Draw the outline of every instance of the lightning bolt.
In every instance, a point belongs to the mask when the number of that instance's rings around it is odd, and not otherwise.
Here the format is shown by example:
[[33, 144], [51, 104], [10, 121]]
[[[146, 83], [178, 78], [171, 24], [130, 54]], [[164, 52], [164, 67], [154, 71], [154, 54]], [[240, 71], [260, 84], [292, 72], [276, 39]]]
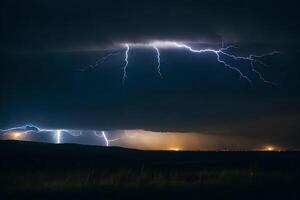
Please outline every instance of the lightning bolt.
[[130, 48], [129, 44], [125, 44], [126, 48], [125, 55], [125, 64], [123, 68], [123, 85], [124, 85], [127, 78], [127, 67], [129, 62], [128, 61], [128, 55]]
[[110, 53], [98, 59], [95, 63], [96, 64], [93, 64], [86, 66], [82, 68], [77, 69], [77, 71], [81, 71], [82, 72], [94, 69], [100, 65], [101, 65], [109, 59], [109, 58], [120, 54], [120, 52], [112, 52], [114, 53]]
[[154, 45], [153, 46], [153, 47], [155, 50], [157, 54], [157, 63], [158, 63], [157, 67], [157, 71], [161, 78], [162, 78], [162, 75], [160, 67], [161, 63], [160, 62], [160, 53], [158, 48]]
[[78, 133], [80, 134], [75, 134], [76, 131], [64, 129], [49, 129], [41, 128], [37, 126], [30, 124], [26, 124], [26, 125], [14, 127], [6, 129], [0, 129], [0, 133], [1, 132], [5, 134], [8, 134], [12, 132], [19, 132], [23, 134], [38, 133], [43, 133], [47, 132], [54, 133], [55, 139], [58, 144], [62, 142], [62, 133], [66, 133], [74, 137], [81, 136], [81, 132]]
[[56, 130], [56, 143], [59, 144], [61, 143], [61, 130]]
[[[248, 76], [244, 75], [241, 71], [241, 70], [236, 67], [234, 67], [227, 63], [223, 60], [221, 59], [221, 55], [224, 55], [234, 59], [235, 60], [245, 60], [250, 61], [250, 63], [252, 67], [252, 71], [254, 71], [259, 77], [263, 82], [268, 83], [273, 83], [271, 82], [266, 80], [262, 75], [262, 74], [257, 71], [254, 66], [254, 62], [258, 62], [262, 63], [262, 62], [254, 58], [256, 57], [260, 57], [262, 58], [264, 56], [259, 56], [253, 55], [247, 56], [249, 57], [236, 56], [232, 54], [226, 53], [225, 51], [234, 46], [223, 47], [218, 50], [210, 49], [194, 49], [191, 47], [187, 45], [174, 42], [174, 46], [175, 45], [180, 48], [184, 48], [194, 53], [201, 53], [199, 54], [210, 52], [210, 53], [214, 53], [217, 57], [217, 61], [220, 63], [221, 63], [228, 68], [235, 71], [243, 78], [249, 82], [252, 82]], [[274, 52], [271, 53], [267, 55], [270, 55], [276, 53]]]
[[263, 62], [259, 60], [259, 58], [263, 58], [269, 56], [270, 56], [281, 53], [282, 52], [276, 51], [271, 52], [266, 54], [260, 55], [250, 55], [249, 58], [251, 59], [251, 63], [252, 71], [257, 74], [262, 81], [268, 84], [276, 85], [275, 83], [270, 81], [266, 80], [263, 76], [256, 68], [254, 63], [256, 62], [264, 66], [268, 66]]
[[236, 72], [239, 76], [248, 82], [252, 84], [252, 80], [246, 75], [237, 67], [229, 63], [224, 60], [225, 57], [238, 61], [246, 61], [250, 64], [252, 72], [254, 72], [261, 81], [268, 84], [274, 85], [276, 84], [268, 80], [255, 68], [255, 63], [261, 64], [259, 65], [268, 66], [264, 62], [259, 60], [267, 56], [271, 56], [282, 52], [275, 51], [261, 55], [257, 55], [251, 54], [248, 56], [239, 56], [226, 52], [232, 48], [238, 48], [230, 44], [225, 48], [222, 41], [222, 47], [218, 49], [205, 48], [203, 49], [196, 49], [186, 44], [178, 42], [164, 42], [156, 41], [158, 42], [147, 43], [145, 44], [125, 43], [126, 50], [125, 53], [125, 64], [123, 68], [123, 86], [127, 78], [127, 72], [126, 72], [128, 64], [128, 57], [129, 57], [128, 53], [130, 49], [130, 46], [142, 47], [146, 48], [149, 47], [153, 48], [156, 52], [157, 56], [157, 71], [161, 78], [162, 77], [161, 68], [161, 62], [159, 47], [166, 48], [174, 48], [185, 49], [193, 53], [200, 54], [211, 53], [216, 55], [216, 60], [227, 68], [231, 70]]
[[[77, 137], [82, 135], [82, 131], [80, 130], [57, 129], [49, 129], [41, 128], [31, 124], [27, 124], [23, 126], [19, 126], [6, 129], [0, 129], [0, 132], [5, 134], [9, 134], [15, 132], [21, 133], [23, 134], [38, 133], [42, 133], [49, 132], [54, 134], [54, 137], [55, 143], [59, 144], [63, 142], [62, 134], [65, 133], [66, 133], [72, 136]], [[118, 137], [113, 139], [109, 139], [105, 131], [95, 131], [94, 129], [94, 135], [98, 137], [103, 138], [105, 143], [105, 146], [110, 146], [110, 143], [118, 140], [122, 139], [122, 137]], [[85, 131], [89, 132], [92, 130], [86, 130]], [[126, 130], [125, 133], [126, 135]]]
[[104, 139], [106, 143], [106, 146], [109, 146], [109, 141], [105, 133], [105, 131], [103, 131], [101, 132]]
[[108, 139], [108, 138], [105, 132], [106, 131], [101, 131], [101, 134], [99, 134], [99, 131], [94, 131], [94, 134], [98, 137], [103, 138], [106, 144], [106, 146], [110, 146], [110, 143], [121, 139], [122, 138]]
[[[27, 125], [15, 127], [6, 129], [0, 129], [0, 132], [4, 132], [4, 133], [16, 131], [23, 130], [25, 130], [32, 127], [35, 130], [39, 131], [40, 129], [37, 127], [30, 124], [31, 125]], [[28, 130], [25, 132], [29, 131], [33, 131], [31, 130]]]

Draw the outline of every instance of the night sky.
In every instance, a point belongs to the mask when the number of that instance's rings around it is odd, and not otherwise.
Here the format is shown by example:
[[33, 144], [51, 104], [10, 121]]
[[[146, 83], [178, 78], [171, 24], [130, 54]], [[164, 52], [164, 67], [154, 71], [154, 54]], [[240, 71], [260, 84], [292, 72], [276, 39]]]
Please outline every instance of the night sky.
[[[139, 130], [163, 132], [190, 132], [206, 137], [228, 138], [243, 141], [258, 141], [262, 144], [272, 144], [292, 149], [300, 147], [300, 101], [299, 32], [299, 11], [295, 1], [214, 1], [148, 0], [122, 1], [34, 0], [23, 1], [5, 0], [0, 2], [1, 24], [0, 107], [0, 128], [7, 128], [28, 123], [50, 128], [114, 130]], [[216, 61], [216, 56], [212, 54], [194, 55], [187, 51], [175, 49], [161, 49], [161, 70], [163, 78], [159, 77], [156, 70], [156, 55], [153, 49], [134, 48], [130, 52], [126, 83], [122, 86], [122, 68], [124, 64], [125, 49], [115, 44], [127, 42], [134, 43], [143, 43], [151, 40], [170, 41], [184, 41], [190, 43], [197, 43], [197, 47], [220, 47], [222, 41], [226, 44], [234, 44], [240, 48], [230, 50], [234, 54], [244, 55], [252, 53], [261, 54], [277, 50], [283, 53], [267, 57], [262, 60], [269, 66], [257, 66], [268, 80], [275, 82], [276, 86], [264, 83], [252, 72], [248, 64], [243, 62], [232, 62], [254, 81], [251, 85], [237, 74]], [[82, 71], [78, 70], [96, 62], [101, 57], [113, 52], [119, 52], [97, 68]]]

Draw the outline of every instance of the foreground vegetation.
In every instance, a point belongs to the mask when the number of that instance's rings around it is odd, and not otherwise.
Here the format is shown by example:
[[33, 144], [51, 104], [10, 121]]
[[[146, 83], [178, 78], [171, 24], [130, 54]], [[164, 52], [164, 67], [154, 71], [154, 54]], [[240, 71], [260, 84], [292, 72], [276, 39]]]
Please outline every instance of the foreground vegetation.
[[74, 145], [56, 145], [22, 142], [0, 141], [0, 148], [1, 152], [0, 179], [2, 185], [0, 190], [3, 198], [3, 194], [8, 198], [47, 198], [51, 199], [59, 197], [65, 198], [70, 197], [102, 197], [106, 199], [128, 199], [136, 198], [151, 199], [155, 198], [192, 199], [207, 198], [205, 199], [220, 198], [254, 199], [275, 198], [296, 199], [300, 197], [298, 189], [300, 185], [300, 154], [296, 152], [158, 152], [129, 150], [118, 148], [111, 148]]

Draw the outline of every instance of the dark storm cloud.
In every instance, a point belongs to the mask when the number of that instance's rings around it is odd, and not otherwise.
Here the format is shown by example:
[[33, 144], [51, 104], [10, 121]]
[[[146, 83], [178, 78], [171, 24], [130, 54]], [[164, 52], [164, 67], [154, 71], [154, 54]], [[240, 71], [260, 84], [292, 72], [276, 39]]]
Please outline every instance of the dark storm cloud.
[[149, 39], [188, 40], [212, 42], [219, 42], [223, 39], [230, 42], [259, 43], [267, 43], [274, 42], [278, 43], [299, 40], [296, 33], [297, 27], [297, 7], [292, 2], [288, 3], [269, 1], [204, 1], [155, 1], [151, 0], [119, 1], [98, 1], [94, 0], [84, 1], [49, 1], [28, 0], [30, 1], [4, 1], [1, 7], [2, 29], [3, 51], [13, 50], [26, 51], [85, 50], [97, 48], [106, 48], [117, 42], [129, 41], [133, 42], [144, 41]]
[[[300, 114], [298, 89], [300, 85], [298, 57], [300, 53], [297, 47], [299, 43], [298, 12], [295, 2], [257, 1], [153, 1], [140, 0], [136, 1], [66, 1], [40, 0], [18, 1], [1, 1], [1, 59], [0, 90], [1, 127], [7, 127], [29, 123], [56, 128], [85, 129], [142, 129], [160, 131], [188, 131], [228, 136], [260, 139], [267, 142], [299, 147], [299, 128]], [[151, 50], [130, 51], [130, 64], [128, 68], [128, 80], [123, 88], [121, 69], [124, 63], [124, 54], [111, 58], [99, 69], [81, 72], [75, 70], [94, 62], [106, 53], [104, 51], [88, 52], [75, 52], [80, 51], [110, 48], [115, 42], [143, 42], [151, 39], [199, 41], [211, 43], [224, 41], [240, 43], [244, 47], [234, 51], [264, 52], [276, 49], [285, 53], [264, 59], [269, 67], [259, 67], [268, 80], [274, 80], [279, 86], [274, 87], [261, 83], [246, 64], [238, 66], [254, 80], [253, 86], [238, 78], [237, 74], [216, 63], [215, 55], [195, 56], [181, 51], [161, 50], [163, 80], [157, 75], [155, 53]], [[18, 54], [23, 52], [31, 54]]]

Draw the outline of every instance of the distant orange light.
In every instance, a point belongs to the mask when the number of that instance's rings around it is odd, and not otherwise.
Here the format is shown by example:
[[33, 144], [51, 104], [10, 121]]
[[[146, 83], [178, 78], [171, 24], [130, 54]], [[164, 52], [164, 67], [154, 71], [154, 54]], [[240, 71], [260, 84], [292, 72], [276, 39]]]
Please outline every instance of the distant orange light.
[[266, 146], [264, 149], [264, 150], [269, 151], [274, 151], [275, 149], [275, 147], [271, 146]]
[[181, 149], [177, 147], [172, 147], [167, 150], [174, 151], [180, 151]]
[[10, 134], [10, 139], [15, 140], [17, 140], [21, 138], [22, 134], [23, 133], [17, 132], [13, 132], [11, 133]]

